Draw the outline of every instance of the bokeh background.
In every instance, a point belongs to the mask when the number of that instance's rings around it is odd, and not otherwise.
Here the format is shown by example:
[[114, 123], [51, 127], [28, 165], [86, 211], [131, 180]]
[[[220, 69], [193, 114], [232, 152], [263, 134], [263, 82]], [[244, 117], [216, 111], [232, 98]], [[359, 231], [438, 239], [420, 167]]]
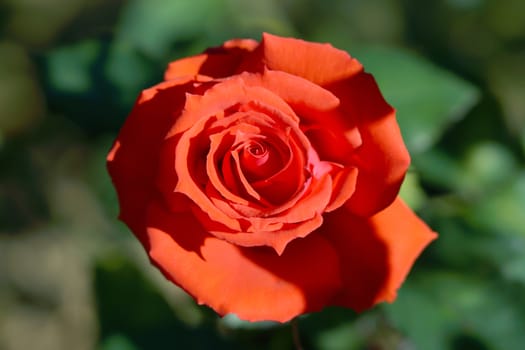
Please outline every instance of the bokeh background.
[[301, 317], [299, 325], [304, 348], [333, 350], [362, 349], [476, 349], [525, 349], [525, 2], [521, 0], [159, 0], [3, 0], [0, 9], [0, 350], [293, 349], [290, 326], [270, 323], [247, 324], [233, 317], [219, 318], [209, 309], [197, 305], [150, 266], [141, 247], [116, 217], [118, 210], [115, 194], [105, 170], [105, 155], [140, 90], [159, 81], [168, 61], [196, 53], [234, 37], [260, 38], [261, 31], [325, 42], [349, 51], [376, 77], [388, 101], [397, 108], [400, 125], [414, 161], [402, 190], [403, 197], [440, 235], [418, 261], [394, 304], [382, 305], [359, 315], [340, 307]]

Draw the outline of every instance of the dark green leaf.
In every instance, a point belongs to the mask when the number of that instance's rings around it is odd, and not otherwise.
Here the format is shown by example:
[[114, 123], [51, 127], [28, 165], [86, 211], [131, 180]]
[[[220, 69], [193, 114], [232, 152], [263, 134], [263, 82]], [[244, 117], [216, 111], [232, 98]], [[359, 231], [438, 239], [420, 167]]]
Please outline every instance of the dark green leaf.
[[405, 50], [383, 47], [359, 47], [352, 49], [351, 54], [363, 63], [366, 70], [374, 75], [386, 99], [397, 111], [397, 116], [408, 147], [410, 151], [416, 153], [424, 151], [435, 143], [450, 124], [456, 122], [464, 116], [478, 99], [479, 92], [473, 85], [434, 65], [419, 56]]

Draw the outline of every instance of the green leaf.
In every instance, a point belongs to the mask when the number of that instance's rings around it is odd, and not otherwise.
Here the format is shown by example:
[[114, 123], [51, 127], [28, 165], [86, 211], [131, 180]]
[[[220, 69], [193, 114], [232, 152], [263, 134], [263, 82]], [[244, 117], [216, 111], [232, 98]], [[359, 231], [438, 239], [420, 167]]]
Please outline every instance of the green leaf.
[[234, 314], [231, 313], [224, 316], [220, 321], [220, 323], [227, 327], [231, 329], [245, 329], [256, 330], [254, 329], [264, 330], [273, 328], [281, 326], [281, 323], [270, 321], [262, 321], [256, 322], [244, 321]]
[[124, 42], [150, 57], [160, 59], [168, 55], [171, 47], [176, 41], [193, 39], [202, 34], [211, 31], [216, 19], [221, 18], [224, 12], [224, 3], [219, 0], [155, 0], [151, 1], [141, 0], [135, 0], [127, 3], [123, 11], [120, 23], [117, 29], [117, 40]]
[[413, 156], [413, 163], [419, 174], [424, 181], [467, 196], [471, 198], [477, 198], [484, 197], [491, 193], [498, 192], [500, 188], [515, 178], [519, 171], [518, 162], [509, 149], [498, 143], [492, 142], [479, 142], [469, 147], [465, 155], [462, 159], [455, 158], [438, 148], [433, 148]]
[[448, 349], [453, 341], [459, 337], [466, 337], [473, 340], [489, 349], [519, 349], [525, 341], [525, 335], [522, 331], [525, 326], [525, 320], [523, 312], [523, 305], [513, 295], [510, 285], [504, 286], [498, 281], [480, 279], [457, 274], [445, 273], [428, 273], [417, 281], [407, 282], [400, 292], [398, 299], [394, 304], [386, 306], [387, 315], [394, 325], [405, 332], [412, 339], [418, 349]]
[[332, 350], [343, 350], [358, 349], [362, 348], [363, 342], [363, 337], [356, 328], [353, 322], [341, 323], [342, 324], [320, 332], [316, 339], [316, 343], [319, 349]]
[[515, 281], [525, 286], [525, 255], [521, 255], [516, 257], [505, 264], [503, 266], [502, 272], [506, 279], [511, 281]]
[[474, 193], [486, 193], [492, 191], [498, 191], [500, 186], [515, 177], [518, 171], [518, 163], [509, 149], [500, 144], [492, 142], [482, 142], [471, 147], [468, 152], [464, 161], [465, 169], [465, 181], [463, 185], [463, 189]]
[[107, 78], [115, 88], [115, 99], [119, 101], [121, 106], [123, 106], [127, 109], [132, 106], [140, 91], [154, 84], [153, 78], [161, 79], [156, 73], [161, 73], [164, 67], [155, 67], [147, 62], [136, 50], [125, 42], [114, 41], [110, 47], [105, 65], [105, 74]]
[[419, 182], [419, 178], [417, 174], [412, 172], [407, 173], [404, 181], [400, 190], [400, 195], [405, 201], [412, 209], [417, 210], [423, 205], [426, 200], [426, 195], [421, 187]]
[[394, 303], [384, 305], [387, 316], [396, 328], [404, 332], [416, 346], [417, 349], [434, 350], [439, 350], [446, 349], [450, 320], [451, 317], [444, 308], [438, 307], [432, 297], [414, 286], [406, 283], [400, 291], [398, 297]]
[[525, 206], [525, 172], [523, 172], [513, 180], [507, 182], [505, 186], [499, 187], [497, 191], [492, 191], [490, 195], [485, 197], [484, 200], [476, 202], [471, 206], [467, 217], [475, 226], [488, 228], [491, 231], [506, 235], [516, 235], [520, 237], [525, 237], [525, 216], [523, 215]]
[[115, 334], [106, 338], [103, 343], [101, 347], [101, 350], [138, 350], [138, 348], [126, 337], [120, 334]]
[[[115, 223], [119, 213], [119, 204], [116, 192], [106, 167], [106, 157], [111, 148], [114, 141], [114, 135], [102, 137], [92, 144], [90, 157], [86, 161], [87, 165], [87, 171], [84, 172], [86, 180], [90, 186], [93, 192], [98, 198], [106, 213], [111, 219]], [[126, 233], [125, 237], [132, 236]]]
[[522, 150], [525, 154], [525, 128], [521, 133], [519, 140], [520, 138], [520, 141]]
[[91, 73], [91, 69], [100, 53], [100, 43], [93, 40], [86, 40], [51, 51], [47, 57], [47, 69], [49, 82], [51, 87], [59, 91], [64, 91], [70, 93], [85, 93], [92, 88], [93, 82], [93, 78]]
[[461, 119], [478, 100], [479, 92], [475, 86], [436, 66], [422, 58], [410, 52], [395, 48], [381, 47], [357, 47], [349, 51], [356, 58], [363, 63], [366, 70], [374, 75], [386, 99], [397, 111], [397, 117], [408, 148], [413, 153], [418, 153], [427, 149], [435, 143], [449, 125]]
[[234, 27], [237, 33], [233, 32], [232, 35], [239, 36], [239, 32], [245, 37], [249, 37], [260, 38], [261, 31], [266, 31], [277, 35], [290, 36], [294, 36], [295, 32], [292, 25], [288, 20], [286, 13], [285, 8], [276, 1], [244, 0], [229, 0], [227, 2], [230, 8], [229, 10]]
[[413, 163], [423, 181], [443, 188], [449, 190], [455, 189], [453, 190], [461, 189], [463, 184], [466, 182], [465, 177], [465, 172], [459, 161], [448, 154], [437, 148], [433, 148], [419, 154], [416, 154], [413, 158]]

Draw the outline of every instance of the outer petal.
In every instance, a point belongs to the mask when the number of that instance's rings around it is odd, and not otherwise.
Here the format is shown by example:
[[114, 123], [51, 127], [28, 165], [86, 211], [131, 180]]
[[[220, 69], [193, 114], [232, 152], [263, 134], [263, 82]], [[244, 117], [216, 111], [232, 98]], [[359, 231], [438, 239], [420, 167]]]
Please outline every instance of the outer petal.
[[424, 222], [420, 219], [398, 198], [389, 207], [377, 214], [367, 219], [351, 215], [344, 207], [326, 215], [324, 225], [317, 231], [331, 242], [334, 248], [338, 250], [341, 261], [341, 271], [343, 275], [343, 292], [338, 295], [334, 302], [339, 305], [349, 307], [357, 311], [361, 311], [371, 307], [377, 303], [384, 301], [392, 302], [396, 297], [397, 290], [404, 280], [415, 260], [421, 252], [437, 235], [428, 228]]
[[242, 60], [247, 54], [255, 49], [258, 44], [255, 40], [247, 39], [229, 40], [220, 47], [209, 49], [202, 54], [190, 57], [184, 58], [174, 61], [169, 64], [165, 73], [165, 80], [174, 79], [183, 76], [195, 76], [199, 74], [209, 76], [215, 78], [220, 78], [229, 76], [233, 74]]
[[[329, 152], [323, 152], [328, 156], [327, 160], [339, 161], [344, 163], [350, 153], [357, 147], [361, 145], [360, 135], [356, 127], [356, 121], [341, 114], [339, 110], [340, 100], [330, 91], [303, 78], [283, 72], [264, 69], [263, 74], [253, 75], [244, 74], [244, 79], [247, 84], [265, 87], [278, 95], [292, 107], [297, 114], [301, 116], [301, 125], [305, 131], [309, 131], [313, 128], [323, 130], [325, 135], [318, 135], [312, 141], [320, 141], [316, 148], [329, 149]], [[331, 147], [322, 143], [328, 143]]]
[[321, 86], [329, 84], [351, 77], [363, 69], [361, 64], [356, 60], [350, 57], [347, 52], [335, 48], [331, 45], [304, 41], [299, 39], [278, 37], [264, 32], [261, 44], [251, 55], [247, 55], [245, 60], [237, 71], [262, 71], [265, 66], [272, 70], [278, 70], [302, 77]]
[[117, 191], [120, 204], [120, 217], [134, 232], [144, 244], [145, 240], [143, 234], [144, 222], [147, 202], [153, 192], [155, 177], [158, 165], [158, 158], [164, 137], [169, 130], [182, 106], [184, 101], [184, 91], [193, 89], [192, 83], [185, 80], [174, 80], [169, 82], [162, 83], [142, 92], [121, 130], [107, 158], [107, 167]]
[[356, 122], [363, 143], [354, 153], [354, 164], [359, 170], [355, 192], [346, 204], [353, 213], [364, 216], [369, 216], [387, 207], [396, 197], [410, 162], [410, 157], [403, 141], [395, 116], [395, 110], [384, 100], [374, 79], [370, 74], [360, 73], [350, 79], [328, 87], [340, 99], [342, 112]]
[[284, 322], [302, 313], [319, 310], [335, 295], [341, 285], [338, 257], [329, 243], [319, 236], [296, 240], [290, 244], [283, 255], [279, 256], [271, 249], [262, 247], [249, 249], [236, 246], [207, 234], [191, 215], [167, 213], [159, 204], [153, 203], [149, 208], [147, 232], [150, 244], [150, 256], [155, 264], [162, 270], [165, 276], [189, 292], [199, 303], [208, 305], [221, 315], [234, 313], [243, 319], [252, 321], [269, 320]]

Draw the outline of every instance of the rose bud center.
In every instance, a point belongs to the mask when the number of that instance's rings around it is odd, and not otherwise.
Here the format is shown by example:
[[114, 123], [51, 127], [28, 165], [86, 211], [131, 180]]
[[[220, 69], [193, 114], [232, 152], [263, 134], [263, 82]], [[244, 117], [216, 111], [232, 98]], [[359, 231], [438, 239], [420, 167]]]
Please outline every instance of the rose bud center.
[[271, 176], [280, 170], [283, 165], [280, 155], [272, 145], [264, 141], [254, 140], [248, 140], [240, 150], [240, 161], [242, 170], [248, 181], [255, 181], [262, 180]]

